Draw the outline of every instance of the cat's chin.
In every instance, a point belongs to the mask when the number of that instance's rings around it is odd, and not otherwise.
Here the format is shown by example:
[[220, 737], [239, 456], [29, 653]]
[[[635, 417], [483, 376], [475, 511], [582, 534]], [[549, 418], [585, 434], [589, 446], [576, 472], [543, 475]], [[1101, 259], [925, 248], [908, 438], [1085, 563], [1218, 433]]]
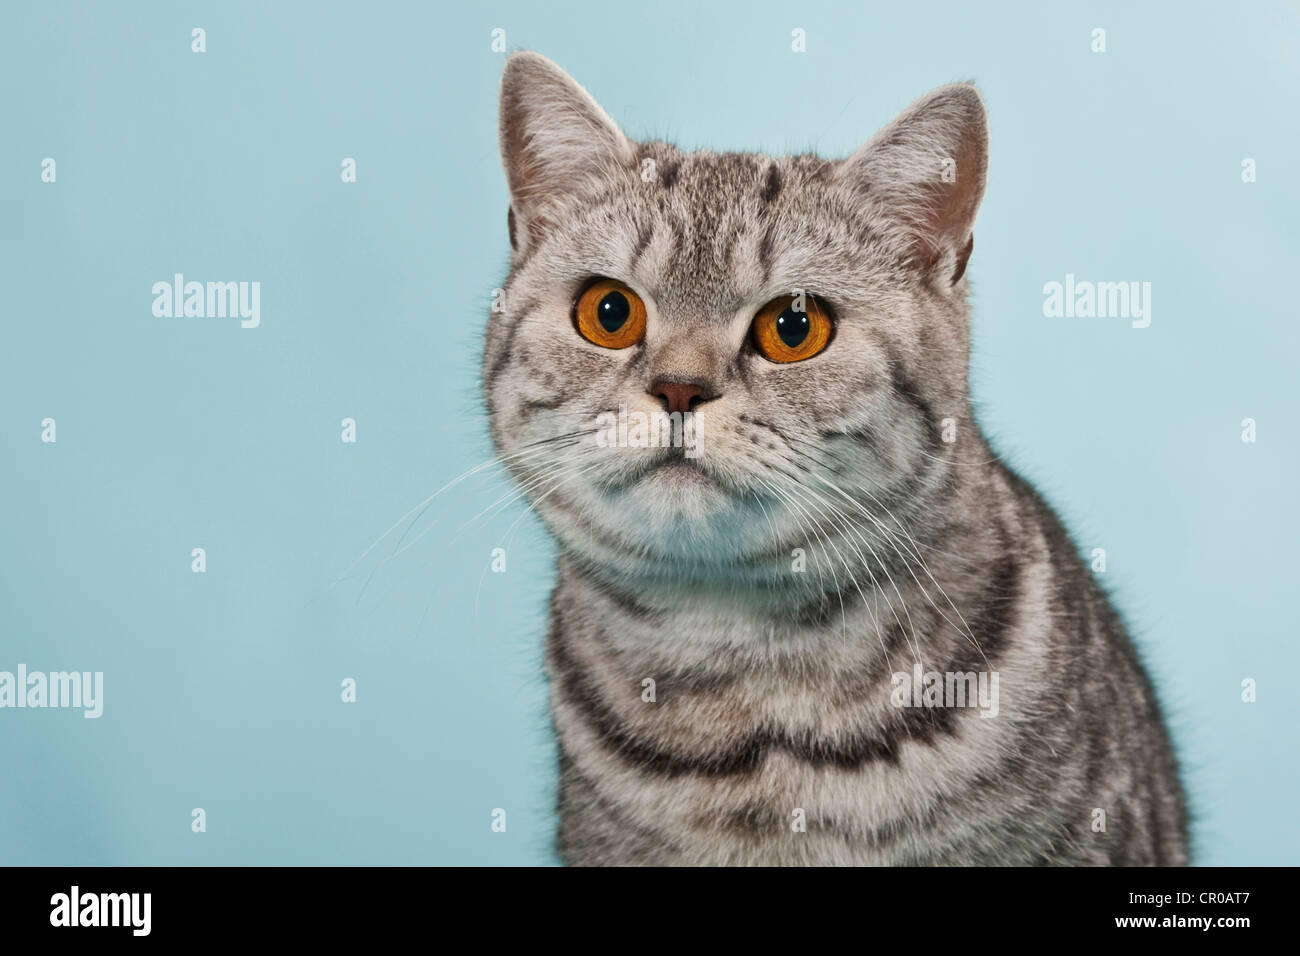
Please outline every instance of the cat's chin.
[[657, 496], [662, 507], [670, 511], [675, 510], [698, 512], [702, 506], [711, 506], [706, 509], [713, 512], [731, 502], [731, 497], [707, 470], [692, 460], [681, 458], [673, 458], [655, 466], [644, 474], [635, 484], [637, 494], [649, 494]]
[[735, 503], [734, 496], [703, 467], [691, 459], [673, 458], [657, 464], [621, 490], [655, 526], [666, 532], [679, 533], [682, 526], [712, 522], [731, 512]]
[[656, 466], [642, 480], [648, 479], [665, 483], [687, 487], [717, 487], [716, 482], [694, 461], [683, 458], [673, 458]]

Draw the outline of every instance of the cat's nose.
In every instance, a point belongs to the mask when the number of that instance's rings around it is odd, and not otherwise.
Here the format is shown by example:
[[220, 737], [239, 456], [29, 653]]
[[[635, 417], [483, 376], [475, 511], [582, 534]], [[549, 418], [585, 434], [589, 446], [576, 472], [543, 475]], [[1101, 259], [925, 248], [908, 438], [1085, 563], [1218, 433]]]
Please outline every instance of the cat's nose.
[[707, 382], [695, 381], [658, 379], [648, 389], [649, 393], [662, 399], [669, 413], [694, 411], [697, 406], [718, 396]]

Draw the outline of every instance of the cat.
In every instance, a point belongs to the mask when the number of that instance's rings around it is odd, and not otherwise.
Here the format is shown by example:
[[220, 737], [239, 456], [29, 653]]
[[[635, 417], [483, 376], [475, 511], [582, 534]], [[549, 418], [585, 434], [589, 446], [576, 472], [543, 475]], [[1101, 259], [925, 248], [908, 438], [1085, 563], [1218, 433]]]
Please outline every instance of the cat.
[[[991, 451], [969, 408], [968, 262], [986, 177], [988, 141], [984, 102], [971, 84], [946, 85], [921, 98], [847, 160], [679, 150], [664, 142], [632, 142], [570, 75], [536, 52], [509, 57], [500, 89], [499, 137], [509, 193], [510, 273], [487, 327], [481, 374], [490, 427], [498, 453], [558, 543], [557, 583], [550, 602], [546, 664], [559, 756], [557, 855], [569, 865], [1174, 865], [1188, 862], [1187, 816], [1174, 754], [1152, 689], [1123, 626], [1049, 506]], [[641, 449], [597, 440], [599, 418], [620, 411], [694, 423], [692, 454], [676, 440]]]

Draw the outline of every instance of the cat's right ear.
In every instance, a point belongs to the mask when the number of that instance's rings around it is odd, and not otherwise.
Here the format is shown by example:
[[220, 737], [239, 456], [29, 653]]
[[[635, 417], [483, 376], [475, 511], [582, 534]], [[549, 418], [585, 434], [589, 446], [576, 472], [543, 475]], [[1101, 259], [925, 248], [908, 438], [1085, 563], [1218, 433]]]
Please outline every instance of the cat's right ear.
[[922, 97], [841, 165], [836, 175], [853, 191], [866, 218], [889, 240], [895, 242], [905, 258], [946, 286], [954, 286], [962, 277], [973, 246], [972, 229], [985, 187], [988, 156], [988, 122], [982, 99], [973, 85], [961, 83], [942, 87]]
[[576, 81], [549, 59], [537, 53], [525, 51], [512, 54], [506, 64], [500, 89], [499, 124], [500, 147], [511, 198], [510, 229], [512, 246], [519, 254], [547, 228], [559, 204], [593, 190], [618, 170], [636, 170], [636, 155], [630, 142], [598, 104]]

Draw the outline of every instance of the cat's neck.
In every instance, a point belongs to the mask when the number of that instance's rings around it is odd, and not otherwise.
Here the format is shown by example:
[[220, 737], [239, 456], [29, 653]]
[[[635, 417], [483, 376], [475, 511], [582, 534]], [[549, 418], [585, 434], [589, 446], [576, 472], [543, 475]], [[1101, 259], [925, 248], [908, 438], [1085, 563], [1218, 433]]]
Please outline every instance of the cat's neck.
[[[586, 604], [620, 625], [655, 620], [676, 638], [702, 645], [732, 646], [751, 641], [794, 647], [834, 640], [849, 633], [885, 647], [914, 645], [925, 640], [924, 632], [947, 632], [1005, 556], [997, 515], [1008, 495], [991, 456], [979, 459], [968, 445], [960, 459], [932, 488], [941, 490], [922, 501], [894, 502], [888, 512], [873, 507], [872, 516], [846, 509], [801, 542], [786, 541], [746, 558], [680, 560], [591, 549], [589, 540], [560, 552], [560, 589], [582, 594]], [[989, 520], [969, 520], [981, 510], [988, 511]]]

